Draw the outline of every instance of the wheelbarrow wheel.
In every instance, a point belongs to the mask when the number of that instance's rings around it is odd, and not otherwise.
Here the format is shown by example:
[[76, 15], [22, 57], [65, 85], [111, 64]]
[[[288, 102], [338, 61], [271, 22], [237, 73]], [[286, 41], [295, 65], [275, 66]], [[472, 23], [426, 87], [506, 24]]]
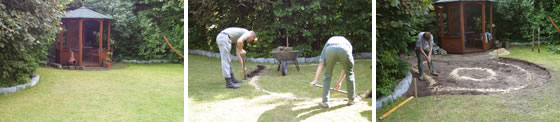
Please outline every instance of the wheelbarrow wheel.
[[286, 61], [282, 61], [281, 63], [282, 75], [283, 76], [287, 75], [287, 62]]

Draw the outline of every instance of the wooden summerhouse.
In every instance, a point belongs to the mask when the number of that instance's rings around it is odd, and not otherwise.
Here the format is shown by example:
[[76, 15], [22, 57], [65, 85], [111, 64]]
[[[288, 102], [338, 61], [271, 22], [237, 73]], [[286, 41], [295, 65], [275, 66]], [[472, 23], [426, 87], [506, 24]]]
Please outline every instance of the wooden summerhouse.
[[490, 34], [494, 36], [492, 18], [492, 5], [496, 0], [440, 0], [434, 3], [436, 10], [436, 16], [437, 16], [439, 43], [441, 47], [451, 53], [467, 53], [482, 52], [487, 50], [494, 46], [494, 42], [495, 38], [488, 39]]
[[83, 7], [67, 12], [61, 18], [63, 30], [58, 37], [59, 40], [56, 44], [56, 59], [60, 64], [65, 65], [83, 66], [92, 67], [101, 67], [103, 62], [108, 55], [107, 54], [110, 50], [110, 42], [111, 20], [112, 18]]

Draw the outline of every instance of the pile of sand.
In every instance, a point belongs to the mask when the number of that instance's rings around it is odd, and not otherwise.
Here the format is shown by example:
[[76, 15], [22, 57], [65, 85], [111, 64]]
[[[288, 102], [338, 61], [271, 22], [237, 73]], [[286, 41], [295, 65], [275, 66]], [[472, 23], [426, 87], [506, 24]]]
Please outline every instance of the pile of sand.
[[511, 53], [504, 48], [500, 48], [495, 50], [494, 50], [489, 53], [491, 55], [496, 55], [498, 52], [498, 55], [503, 56], [504, 55], [508, 55]]

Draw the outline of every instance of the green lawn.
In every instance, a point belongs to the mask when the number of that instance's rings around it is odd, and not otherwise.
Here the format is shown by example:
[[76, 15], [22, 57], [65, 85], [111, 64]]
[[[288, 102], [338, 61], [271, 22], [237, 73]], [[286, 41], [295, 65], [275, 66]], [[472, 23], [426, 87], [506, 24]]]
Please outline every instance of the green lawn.
[[0, 121], [105, 121], [109, 120], [114, 121], [182, 121], [184, 118], [184, 69], [182, 64], [155, 64], [145, 65], [129, 64], [128, 68], [104, 71], [87, 71], [65, 70], [56, 69], [48, 67], [40, 67], [37, 72], [41, 77], [38, 85], [30, 89], [11, 94], [0, 95]]
[[[317, 63], [308, 63], [300, 64], [301, 68], [299, 73], [293, 64], [289, 65], [288, 76], [281, 76], [280, 72], [275, 70], [277, 65], [266, 65], [267, 67], [263, 74], [254, 79], [257, 85], [263, 89], [275, 93], [271, 94], [260, 91], [248, 83], [248, 79], [239, 84], [243, 87], [239, 89], [226, 89], [224, 80], [221, 74], [220, 59], [193, 55], [189, 55], [188, 62], [188, 95], [189, 121], [306, 121], [372, 121], [372, 98], [364, 99], [358, 104], [351, 106], [347, 106], [345, 101], [346, 95], [338, 93], [331, 93], [331, 108], [327, 109], [322, 109], [317, 105], [321, 100], [322, 89], [318, 88], [310, 88], [308, 84], [312, 81], [317, 67]], [[355, 60], [355, 74], [357, 93], [362, 93], [368, 90], [372, 89], [372, 71], [370, 67], [372, 60]], [[242, 78], [242, 74], [239, 62], [234, 61], [233, 64], [237, 78]], [[256, 63], [247, 63], [248, 71], [256, 69]], [[332, 78], [337, 80], [341, 67], [337, 66], [333, 74], [337, 74]], [[341, 89], [346, 90], [346, 83], [344, 80]], [[302, 98], [305, 100], [291, 100], [286, 98]], [[335, 80], [333, 80], [332, 84], [334, 85]]]
[[[441, 101], [435, 102], [433, 96], [427, 97], [415, 98], [407, 103], [387, 117], [384, 121], [557, 121], [560, 116], [560, 99], [558, 93], [560, 93], [560, 72], [558, 72], [560, 68], [560, 54], [553, 54], [541, 48], [541, 53], [531, 52], [531, 47], [514, 47], [507, 50], [511, 51], [511, 55], [501, 56], [524, 60], [538, 64], [548, 68], [551, 73], [551, 80], [543, 86], [533, 89], [524, 89], [504, 94], [500, 93], [487, 95], [445, 95], [441, 96]], [[376, 112], [378, 118], [391, 108], [386, 108]], [[392, 105], [399, 104], [401, 100]]]

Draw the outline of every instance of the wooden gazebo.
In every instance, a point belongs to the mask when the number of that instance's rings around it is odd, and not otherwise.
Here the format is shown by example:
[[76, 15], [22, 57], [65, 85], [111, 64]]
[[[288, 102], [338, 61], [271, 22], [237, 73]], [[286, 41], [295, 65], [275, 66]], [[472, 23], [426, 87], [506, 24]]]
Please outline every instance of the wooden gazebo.
[[[437, 9], [436, 12], [438, 27], [439, 45], [450, 53], [467, 53], [482, 52], [490, 49], [493, 45], [495, 38], [489, 39], [487, 35], [494, 35], [492, 24], [492, 5], [496, 0], [440, 0], [434, 3], [434, 4]], [[486, 18], [488, 14], [490, 18]]]
[[86, 8], [82, 7], [68, 12], [61, 17], [63, 32], [60, 33], [59, 40], [56, 45], [56, 61], [63, 65], [85, 66], [90, 67], [101, 67], [104, 60], [108, 55], [107, 54], [110, 50], [110, 45], [111, 17], [106, 16]]

